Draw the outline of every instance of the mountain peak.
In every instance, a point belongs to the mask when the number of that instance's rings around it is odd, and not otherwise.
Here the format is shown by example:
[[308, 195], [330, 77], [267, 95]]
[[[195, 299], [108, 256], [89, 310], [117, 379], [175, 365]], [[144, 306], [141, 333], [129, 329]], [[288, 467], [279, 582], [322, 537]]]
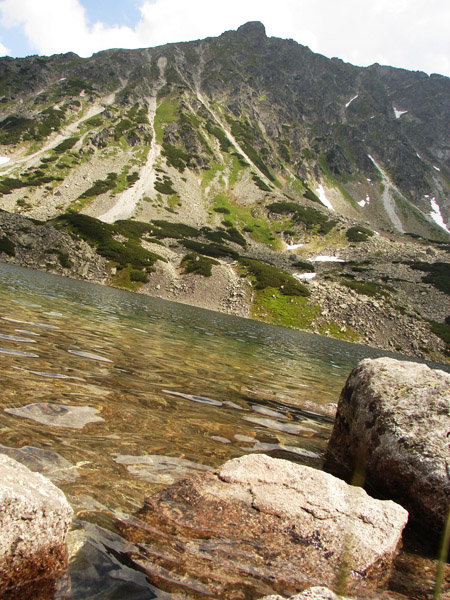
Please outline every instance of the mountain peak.
[[261, 22], [257, 21], [252, 21], [244, 24], [238, 28], [237, 32], [247, 37], [256, 38], [266, 37], [266, 33], [265, 26]]

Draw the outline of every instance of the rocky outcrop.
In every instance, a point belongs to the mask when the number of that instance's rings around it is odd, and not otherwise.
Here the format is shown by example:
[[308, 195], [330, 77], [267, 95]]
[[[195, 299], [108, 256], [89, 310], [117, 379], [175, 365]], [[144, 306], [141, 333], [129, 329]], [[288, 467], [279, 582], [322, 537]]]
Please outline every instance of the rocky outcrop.
[[43, 579], [49, 582], [64, 570], [67, 564], [67, 552], [65, 540], [71, 521], [73, 512], [63, 493], [42, 475], [32, 472], [24, 466], [2, 453], [0, 462], [0, 592], [8, 594], [7, 598], [23, 597], [33, 597], [28, 586], [27, 593], [21, 592], [17, 595], [15, 590], [32, 581]]
[[152, 583], [170, 592], [189, 591], [189, 597], [202, 598], [210, 597], [231, 599], [255, 598], [275, 592], [290, 594], [301, 591], [313, 584], [325, 585], [355, 591], [375, 588], [387, 580], [407, 516], [406, 511], [396, 504], [372, 499], [360, 488], [350, 486], [327, 473], [263, 455], [250, 455], [229, 461], [218, 470], [185, 479], [150, 497], [138, 514], [139, 526], [133, 528], [133, 521], [124, 526], [123, 534], [143, 551], [133, 558], [139, 569], [144, 571]]
[[327, 450], [326, 469], [344, 476], [349, 480], [353, 478], [363, 479], [380, 493], [400, 503], [409, 511], [413, 520], [430, 534], [440, 537], [448, 515], [450, 504], [450, 375], [440, 370], [434, 370], [423, 364], [399, 361], [388, 358], [364, 360], [352, 371], [341, 394], [335, 424]]
[[0, 261], [19, 265], [25, 267], [47, 271], [80, 279], [103, 283], [109, 275], [107, 260], [97, 254], [93, 248], [83, 240], [72, 238], [68, 233], [58, 230], [49, 224], [29, 219], [21, 215], [0, 211], [0, 238], [9, 242], [6, 253], [4, 245], [0, 249]]

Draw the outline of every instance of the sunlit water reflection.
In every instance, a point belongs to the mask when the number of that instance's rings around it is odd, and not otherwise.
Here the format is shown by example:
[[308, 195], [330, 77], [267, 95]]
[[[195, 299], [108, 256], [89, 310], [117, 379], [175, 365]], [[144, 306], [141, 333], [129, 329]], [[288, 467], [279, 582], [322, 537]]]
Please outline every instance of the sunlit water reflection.
[[80, 538], [83, 548], [71, 565], [70, 598], [136, 598], [170, 597], [147, 584], [144, 577], [116, 559], [128, 544], [117, 535], [115, 519], [140, 507], [145, 496], [189, 473], [210, 469], [244, 453], [263, 452], [320, 468], [332, 421], [325, 408], [336, 401], [350, 369], [362, 358], [383, 355], [380, 351], [129, 293], [0, 264], [0, 365], [1, 373], [0, 452], [6, 452], [29, 467], [46, 475], [64, 490], [76, 514], [74, 539]]

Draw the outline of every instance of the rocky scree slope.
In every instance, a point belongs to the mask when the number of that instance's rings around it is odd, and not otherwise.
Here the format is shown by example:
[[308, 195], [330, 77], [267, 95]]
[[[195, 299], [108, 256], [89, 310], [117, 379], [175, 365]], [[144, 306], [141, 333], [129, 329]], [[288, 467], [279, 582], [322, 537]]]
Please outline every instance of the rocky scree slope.
[[[81, 274], [56, 253], [53, 263], [37, 257], [38, 246], [23, 236], [22, 228], [43, 227], [43, 223], [88, 244], [100, 261], [93, 279], [165, 297], [364, 342], [419, 356], [441, 357], [449, 340], [448, 322], [449, 208], [449, 78], [378, 66], [360, 68], [318, 55], [292, 41], [267, 37], [261, 23], [250, 23], [215, 38], [142, 50], [109, 50], [84, 60], [73, 54], [0, 60], [0, 205], [2, 209], [1, 260]], [[345, 262], [307, 262], [322, 254]], [[17, 223], [10, 213], [37, 220]], [[222, 293], [212, 297], [219, 280]]]

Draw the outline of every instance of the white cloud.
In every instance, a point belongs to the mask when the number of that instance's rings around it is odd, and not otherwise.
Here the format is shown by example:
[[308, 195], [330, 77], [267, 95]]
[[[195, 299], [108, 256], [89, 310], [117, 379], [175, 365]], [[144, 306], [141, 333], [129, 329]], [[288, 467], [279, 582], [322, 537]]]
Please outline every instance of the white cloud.
[[79, 0], [14, 0], [0, 0], [0, 11], [3, 24], [7, 26], [21, 26], [31, 45], [41, 54], [49, 54], [73, 51], [83, 56], [88, 56], [99, 50], [111, 47], [134, 47], [136, 39], [136, 33], [129, 27], [108, 27], [99, 22], [88, 28], [85, 10]]
[[383, 13], [400, 14], [406, 11], [408, 8], [409, 3], [408, 0], [375, 0], [370, 8], [371, 12], [375, 13]]
[[8, 48], [0, 42], [0, 56], [6, 56], [10, 54], [10, 49]]
[[160, 45], [170, 42], [185, 41], [218, 35], [227, 30], [236, 28], [247, 21], [259, 20], [265, 24], [269, 36], [293, 39], [327, 56], [337, 56], [355, 64], [364, 66], [377, 62], [414, 70], [422, 70], [450, 75], [450, 3], [446, 0], [334, 0], [251, 0], [230, 0], [212, 5], [210, 0], [140, 0], [141, 17], [134, 27], [106, 25], [100, 22], [90, 25], [85, 10], [90, 0], [0, 0], [0, 15], [4, 25], [21, 25], [31, 45], [41, 55], [72, 51], [86, 57], [99, 50], [114, 47], [134, 48]]

